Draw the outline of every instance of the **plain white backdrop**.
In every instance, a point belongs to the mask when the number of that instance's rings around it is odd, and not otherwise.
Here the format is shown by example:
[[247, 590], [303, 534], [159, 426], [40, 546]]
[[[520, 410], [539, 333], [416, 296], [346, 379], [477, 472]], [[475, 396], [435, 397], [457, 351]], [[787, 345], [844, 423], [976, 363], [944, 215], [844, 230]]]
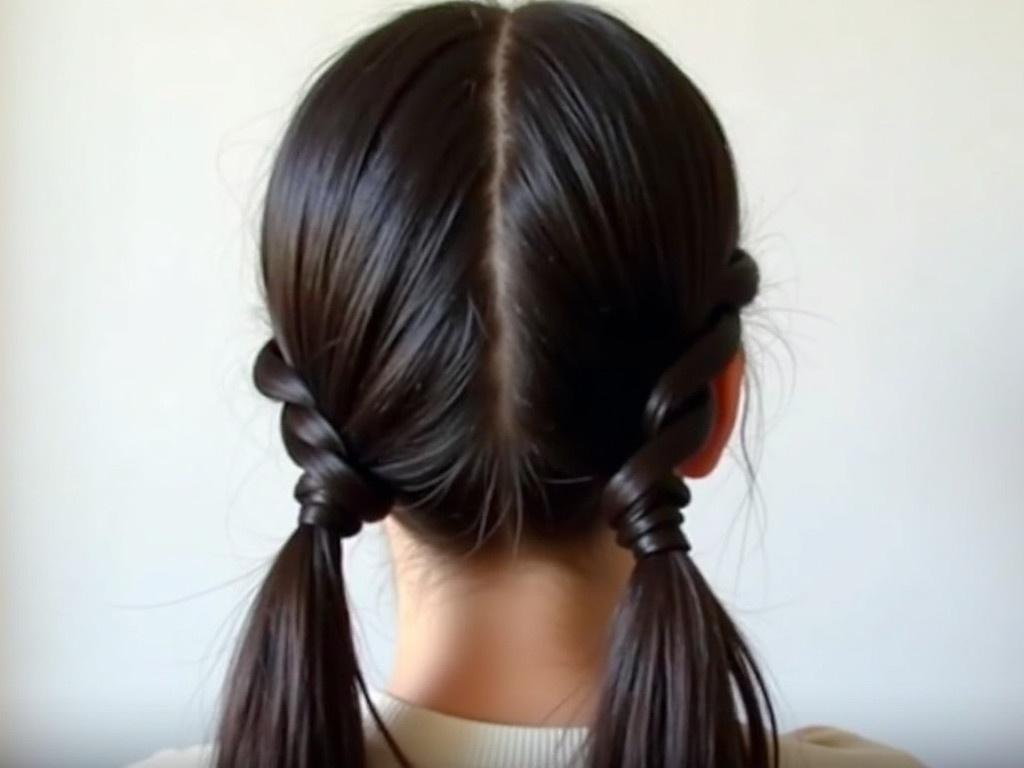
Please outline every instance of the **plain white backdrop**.
[[[754, 639], [773, 680], [784, 725], [831, 723], [907, 748], [932, 766], [1019, 766], [1024, 706], [1023, 610], [1024, 356], [1020, 309], [1024, 294], [1024, 46], [1024, 3], [1011, 1], [837, 0], [624, 0], [610, 5], [662, 44], [709, 95], [734, 143], [743, 189], [746, 246], [761, 260], [766, 285], [750, 338], [765, 400], [759, 506], [744, 506], [745, 480], [736, 460], [696, 488], [690, 528], [701, 564]], [[276, 433], [277, 411], [251, 390], [248, 367], [266, 331], [257, 301], [253, 238], [263, 182], [274, 143], [311, 70], [339, 46], [398, 7], [369, 1], [0, 0], [0, 764], [23, 767], [119, 765], [163, 747], [206, 741], [233, 630], [263, 564], [295, 522], [294, 479]], [[393, 621], [387, 555], [373, 531], [356, 542], [350, 572], [371, 679], [383, 682], [390, 664]]]

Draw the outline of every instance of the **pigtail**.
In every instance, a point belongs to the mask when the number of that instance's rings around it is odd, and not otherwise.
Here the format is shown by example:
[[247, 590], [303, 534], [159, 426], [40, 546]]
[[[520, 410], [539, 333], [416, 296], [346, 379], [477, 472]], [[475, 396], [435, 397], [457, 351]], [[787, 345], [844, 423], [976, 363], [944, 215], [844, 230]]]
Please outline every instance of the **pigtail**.
[[[613, 625], [610, 664], [590, 747], [589, 768], [766, 768], [777, 764], [773, 758], [774, 721], [761, 675], [740, 633], [686, 552], [675, 550], [639, 558]], [[740, 722], [740, 709], [746, 721], [746, 730]]]
[[722, 303], [683, 356], [662, 375], [647, 403], [644, 416], [648, 442], [610, 480], [603, 494], [604, 513], [618, 533], [617, 543], [631, 549], [637, 562], [613, 624], [609, 665], [590, 746], [588, 768], [767, 768], [777, 764], [776, 724], [766, 686], [746, 641], [689, 556], [690, 545], [682, 529], [682, 510], [690, 503], [690, 490], [673, 469], [702, 445], [713, 424], [715, 404], [708, 382], [735, 355], [740, 343], [740, 320], [736, 307], [746, 305], [757, 290], [758, 272], [753, 260], [742, 250], [735, 251], [721, 282]]
[[216, 765], [220, 768], [278, 768], [283, 765], [302, 768], [338, 765], [363, 766], [365, 762], [359, 698], [359, 675], [342, 575], [342, 549], [338, 537], [328, 530], [302, 524], [292, 534], [278, 554], [252, 606], [229, 674], [218, 737]]
[[277, 555], [254, 602], [227, 679], [217, 743], [216, 768], [331, 768], [338, 766], [361, 768], [366, 764], [360, 698], [366, 691], [358, 666], [344, 586], [341, 539], [359, 532], [363, 522], [379, 521], [391, 507], [392, 495], [355, 466], [339, 435], [327, 419], [320, 414], [304, 381], [283, 357], [275, 341], [269, 341], [258, 355], [254, 372], [256, 387], [265, 395], [284, 404], [281, 422], [282, 434], [289, 456], [304, 469], [294, 492], [301, 506], [298, 526]]

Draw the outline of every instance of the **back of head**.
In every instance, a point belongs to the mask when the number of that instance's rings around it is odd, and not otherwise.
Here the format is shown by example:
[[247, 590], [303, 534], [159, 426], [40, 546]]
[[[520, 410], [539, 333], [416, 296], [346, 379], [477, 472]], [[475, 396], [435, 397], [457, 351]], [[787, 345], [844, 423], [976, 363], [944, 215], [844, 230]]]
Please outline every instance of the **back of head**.
[[582, 4], [537, 1], [511, 10], [473, 2], [454, 2], [407, 11], [358, 40], [320, 74], [290, 121], [270, 176], [262, 231], [261, 264], [273, 337], [258, 355], [254, 377], [260, 390], [283, 404], [282, 431], [287, 451], [304, 471], [296, 488], [301, 522], [276, 560], [254, 605], [228, 684], [217, 749], [220, 767], [364, 765], [359, 694], [366, 691], [355, 660], [342, 580], [340, 539], [391, 512], [415, 535], [440, 552], [459, 554], [532, 542], [551, 547], [583, 540], [614, 526], [638, 561], [613, 629], [609, 669], [588, 758], [590, 766], [767, 766], [772, 715], [758, 673], [741, 638], [688, 556], [679, 513], [690, 493], [673, 469], [702, 445], [716, 407], [708, 383], [740, 349], [740, 311], [757, 293], [757, 268], [738, 246], [737, 182], [724, 133], [702, 94], [656, 46], [617, 18]]

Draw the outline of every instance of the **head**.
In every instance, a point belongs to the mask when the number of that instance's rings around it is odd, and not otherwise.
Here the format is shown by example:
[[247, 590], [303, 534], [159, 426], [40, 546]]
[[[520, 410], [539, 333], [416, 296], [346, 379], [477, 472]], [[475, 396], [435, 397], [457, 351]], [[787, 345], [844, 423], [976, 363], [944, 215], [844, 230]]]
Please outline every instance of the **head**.
[[219, 766], [358, 766], [364, 763], [359, 697], [365, 688], [355, 659], [344, 592], [341, 539], [386, 516], [441, 558], [486, 557], [524, 546], [550, 552], [616, 541], [635, 564], [609, 635], [608, 669], [588, 756], [589, 766], [767, 766], [774, 725], [759, 674], [740, 636], [690, 559], [680, 511], [691, 500], [685, 477], [705, 475], [716, 464], [735, 421], [742, 370], [741, 311], [757, 294], [758, 268], [740, 247], [736, 177], [725, 135], [703, 95], [655, 45], [621, 21], [589, 6], [545, 1], [507, 9], [487, 4], [453, 2], [404, 12], [355, 42], [323, 70], [300, 103], [280, 144], [267, 190], [261, 236], [261, 267], [272, 336], [256, 358], [255, 381], [260, 390], [281, 404], [284, 445], [302, 470], [297, 488], [299, 524], [278, 555], [257, 598], [228, 682], [219, 736]]

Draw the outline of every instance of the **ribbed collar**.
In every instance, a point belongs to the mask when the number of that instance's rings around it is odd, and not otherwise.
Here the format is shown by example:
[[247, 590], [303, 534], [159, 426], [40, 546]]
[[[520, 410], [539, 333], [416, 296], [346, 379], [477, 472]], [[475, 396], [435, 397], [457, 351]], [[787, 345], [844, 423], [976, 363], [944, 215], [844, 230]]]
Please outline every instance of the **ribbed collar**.
[[[584, 727], [518, 726], [477, 721], [451, 716], [410, 704], [382, 691], [371, 691], [371, 698], [389, 732], [417, 768], [573, 768], [581, 764], [580, 756], [589, 731]], [[368, 756], [370, 768], [389, 768], [396, 765], [389, 748], [370, 717], [367, 717]]]

